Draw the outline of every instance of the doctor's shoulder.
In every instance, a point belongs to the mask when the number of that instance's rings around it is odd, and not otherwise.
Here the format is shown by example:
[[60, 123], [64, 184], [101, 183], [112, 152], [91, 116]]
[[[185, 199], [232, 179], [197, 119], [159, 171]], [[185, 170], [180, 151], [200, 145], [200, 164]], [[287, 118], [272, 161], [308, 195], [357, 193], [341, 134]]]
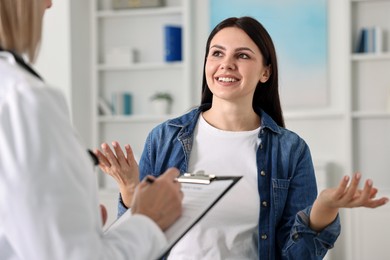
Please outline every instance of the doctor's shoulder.
[[2, 102], [4, 106], [6, 103], [13, 104], [18, 104], [18, 106], [27, 107], [33, 109], [38, 106], [43, 107], [46, 109], [53, 109], [61, 107], [62, 111], [64, 108], [68, 113], [68, 109], [66, 101], [62, 91], [47, 84], [43, 81], [23, 69], [15, 64], [12, 64], [0, 58], [0, 105]]

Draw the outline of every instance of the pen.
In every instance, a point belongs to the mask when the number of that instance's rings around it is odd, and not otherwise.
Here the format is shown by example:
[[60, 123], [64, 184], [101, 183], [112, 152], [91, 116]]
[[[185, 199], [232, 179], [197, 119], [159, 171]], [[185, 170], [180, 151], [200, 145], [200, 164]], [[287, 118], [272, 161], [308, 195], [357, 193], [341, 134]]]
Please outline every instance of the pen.
[[87, 150], [89, 154], [93, 161], [93, 163], [95, 166], [99, 165], [99, 160], [97, 156], [96, 156], [94, 152], [89, 149]]

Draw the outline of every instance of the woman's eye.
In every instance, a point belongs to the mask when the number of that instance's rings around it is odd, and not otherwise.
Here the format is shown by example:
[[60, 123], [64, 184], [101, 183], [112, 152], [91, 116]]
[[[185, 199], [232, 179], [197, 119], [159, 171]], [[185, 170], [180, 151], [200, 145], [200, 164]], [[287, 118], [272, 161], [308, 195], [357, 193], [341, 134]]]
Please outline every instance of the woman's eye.
[[213, 51], [211, 55], [215, 57], [219, 57], [223, 55], [222, 54], [220, 51], [214, 51], [214, 53]]
[[249, 59], [250, 58], [247, 54], [243, 53], [242, 53], [237, 56], [240, 58], [245, 59]]

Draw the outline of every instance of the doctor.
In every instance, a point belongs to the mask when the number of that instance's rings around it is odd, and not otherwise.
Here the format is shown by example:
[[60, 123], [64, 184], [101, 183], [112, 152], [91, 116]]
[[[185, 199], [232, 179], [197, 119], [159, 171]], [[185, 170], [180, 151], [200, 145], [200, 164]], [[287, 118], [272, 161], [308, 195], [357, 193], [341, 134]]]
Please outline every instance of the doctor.
[[[21, 55], [26, 55], [32, 63], [35, 59], [41, 36], [42, 19], [46, 8], [51, 6], [51, 0], [0, 0], [0, 260], [18, 259], [31, 260], [142, 259], [156, 259], [167, 244], [163, 231], [167, 228], [180, 216], [182, 196], [179, 182], [173, 182], [179, 171], [170, 168], [162, 177], [155, 179], [153, 185], [144, 181], [137, 186], [131, 209], [104, 233], [102, 229], [102, 219], [100, 214], [95, 175], [91, 158], [80, 143], [69, 119], [65, 101], [61, 94], [54, 89], [47, 86], [39, 76], [24, 61]], [[132, 155], [127, 152], [126, 157], [131, 161]]]

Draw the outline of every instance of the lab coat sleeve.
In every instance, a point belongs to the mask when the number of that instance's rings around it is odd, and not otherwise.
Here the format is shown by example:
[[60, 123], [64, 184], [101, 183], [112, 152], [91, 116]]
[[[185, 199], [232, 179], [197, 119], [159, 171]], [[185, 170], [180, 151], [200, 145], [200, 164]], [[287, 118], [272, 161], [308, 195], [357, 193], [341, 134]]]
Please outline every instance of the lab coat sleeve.
[[43, 260], [102, 259], [118, 260], [125, 259], [154, 259], [163, 251], [167, 243], [163, 233], [154, 222], [144, 216], [131, 216], [129, 212], [125, 214], [107, 231], [103, 232], [99, 207], [96, 178], [91, 161], [85, 149], [79, 142], [70, 122], [64, 98], [58, 92], [45, 86], [35, 87], [24, 82], [18, 83], [0, 99], [0, 236], [0, 248], [10, 252], [3, 251], [0, 255], [17, 255], [19, 259]]

